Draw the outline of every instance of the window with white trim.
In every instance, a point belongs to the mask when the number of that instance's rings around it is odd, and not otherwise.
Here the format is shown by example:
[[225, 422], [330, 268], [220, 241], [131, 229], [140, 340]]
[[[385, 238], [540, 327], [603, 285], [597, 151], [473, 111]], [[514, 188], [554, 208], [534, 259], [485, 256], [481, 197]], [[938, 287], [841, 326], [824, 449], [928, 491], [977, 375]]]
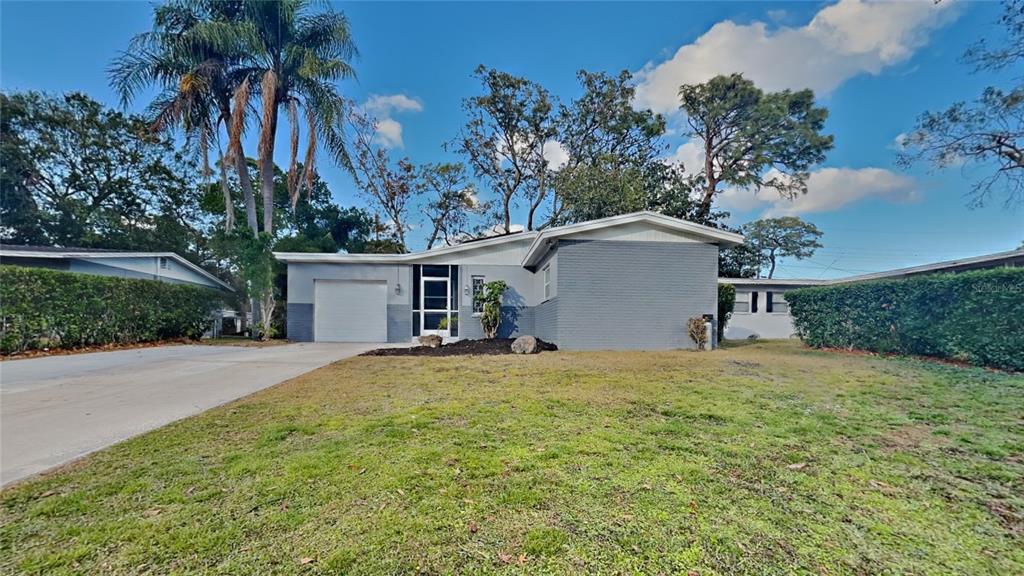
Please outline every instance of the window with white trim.
[[484, 288], [485, 280], [485, 276], [477, 276], [475, 275], [471, 277], [473, 312], [475, 314], [482, 314], [483, 310], [483, 303], [478, 300], [478, 295], [482, 293]]
[[785, 301], [784, 296], [784, 292], [773, 292], [771, 298], [771, 308], [767, 311], [777, 314], [785, 314], [789, 313], [789, 309], [788, 302]]
[[733, 313], [749, 313], [750, 311], [749, 293], [737, 293], [733, 309]]
[[169, 262], [167, 257], [159, 257], [159, 268], [165, 270], [169, 269]]
[[544, 291], [543, 289], [544, 300], [547, 300], [551, 298], [551, 275], [550, 264], [549, 264], [543, 268], [543, 273]]

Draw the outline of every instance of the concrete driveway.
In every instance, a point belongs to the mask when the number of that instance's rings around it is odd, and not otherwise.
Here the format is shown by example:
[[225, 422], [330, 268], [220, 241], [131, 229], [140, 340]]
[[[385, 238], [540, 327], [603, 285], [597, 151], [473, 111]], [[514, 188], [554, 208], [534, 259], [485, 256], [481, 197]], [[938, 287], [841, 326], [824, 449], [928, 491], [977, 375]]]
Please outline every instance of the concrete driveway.
[[249, 394], [330, 363], [382, 346], [378, 344], [303, 343], [261, 348], [190, 345], [159, 347], [9, 361], [0, 363], [0, 484], [4, 485], [70, 461], [130, 437]]

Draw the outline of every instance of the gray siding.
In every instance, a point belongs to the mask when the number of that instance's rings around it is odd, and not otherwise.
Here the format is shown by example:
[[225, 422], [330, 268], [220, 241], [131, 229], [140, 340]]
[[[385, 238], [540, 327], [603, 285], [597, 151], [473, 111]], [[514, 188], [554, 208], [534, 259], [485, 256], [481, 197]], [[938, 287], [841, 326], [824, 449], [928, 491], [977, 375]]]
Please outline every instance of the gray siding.
[[35, 268], [40, 268], [64, 271], [69, 271], [69, 262], [67, 259], [47, 258], [38, 258], [13, 256], [2, 256], [0, 259], [0, 265], [11, 265]]
[[623, 241], [592, 241], [562, 240], [558, 247], [557, 344], [567, 349], [655, 349], [692, 348], [694, 344], [685, 333], [688, 318], [717, 312], [717, 246], [712, 244]]
[[314, 309], [314, 305], [310, 303], [295, 303], [289, 302], [287, 305], [287, 338], [292, 341], [305, 342], [313, 341], [314, 335], [314, 318], [313, 313]]
[[[502, 306], [502, 318], [497, 337], [508, 338], [534, 334], [534, 308], [528, 307]], [[478, 339], [484, 337], [482, 326], [479, 317], [473, 316], [471, 307], [463, 306], [460, 310], [460, 318], [459, 337], [466, 339]]]
[[[360, 280], [385, 281], [388, 285], [388, 305], [398, 304], [411, 305], [412, 282], [410, 265], [337, 264], [307, 263], [289, 263], [288, 268], [288, 303], [314, 303], [314, 281], [318, 279], [331, 280]], [[401, 292], [396, 294], [395, 289], [400, 284]]]
[[558, 332], [557, 328], [558, 324], [558, 298], [555, 297], [534, 308], [534, 324], [535, 336], [548, 342], [554, 343], [558, 344]]
[[388, 318], [387, 321], [387, 341], [391, 343], [397, 343], [410, 342], [412, 339], [412, 312], [411, 305], [402, 305], [388, 304], [387, 309]]
[[[288, 302], [287, 307], [287, 336], [289, 340], [301, 342], [309, 342], [314, 340], [314, 304]], [[410, 342], [412, 338], [411, 306], [405, 305], [387, 305], [387, 341], [394, 343]]]

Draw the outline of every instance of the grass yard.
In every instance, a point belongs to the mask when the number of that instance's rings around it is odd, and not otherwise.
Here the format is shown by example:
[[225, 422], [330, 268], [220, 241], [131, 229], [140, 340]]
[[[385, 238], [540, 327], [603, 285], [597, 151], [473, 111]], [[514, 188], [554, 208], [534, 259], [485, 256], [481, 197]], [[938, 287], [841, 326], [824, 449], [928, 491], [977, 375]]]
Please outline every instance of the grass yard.
[[880, 574], [1024, 574], [1024, 377], [918, 361], [811, 351], [790, 342], [763, 342], [707, 353], [547, 353], [533, 357], [357, 358], [320, 369], [282, 385], [107, 449], [58, 473], [0, 493], [0, 572], [38, 574], [326, 574], [485, 573]]

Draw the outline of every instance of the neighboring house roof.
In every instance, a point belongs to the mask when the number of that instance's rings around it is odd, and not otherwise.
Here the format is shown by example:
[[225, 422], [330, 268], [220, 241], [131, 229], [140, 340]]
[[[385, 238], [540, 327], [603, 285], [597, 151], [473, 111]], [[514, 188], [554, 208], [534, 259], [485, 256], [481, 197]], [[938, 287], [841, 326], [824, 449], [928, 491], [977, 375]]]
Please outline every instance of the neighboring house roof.
[[164, 257], [172, 260], [212, 281], [226, 290], [231, 292], [235, 291], [231, 286], [209, 272], [173, 252], [138, 252], [84, 248], [67, 248], [36, 246], [0, 245], [0, 257], [44, 258], [89, 260], [94, 259], [151, 257]]
[[830, 284], [854, 282], [880, 279], [897, 278], [937, 272], [951, 272], [975, 269], [993, 268], [1003, 266], [1024, 266], [1024, 249], [1008, 251], [974, 257], [951, 260], [934, 263], [848, 277], [829, 281]]
[[718, 278], [719, 284], [731, 284], [735, 286], [761, 286], [765, 285], [788, 286], [806, 286], [828, 284], [830, 280], [812, 279], [778, 279], [756, 278]]
[[528, 251], [521, 264], [528, 267], [541, 259], [551, 245], [545, 240], [553, 240], [566, 235], [630, 223], [641, 222], [690, 235], [699, 239], [732, 247], [743, 242], [741, 235], [701, 225], [653, 212], [645, 211], [605, 218], [577, 224], [479, 239], [455, 245], [442, 247], [420, 252], [405, 254], [336, 254], [312, 253], [274, 252], [275, 256], [280, 260], [288, 262], [323, 263], [409, 263], [424, 258], [450, 254], [513, 242], [532, 241]]
[[813, 279], [778, 279], [756, 278], [719, 278], [719, 283], [760, 286], [769, 285], [792, 286], [830, 285], [883, 279], [898, 278], [931, 273], [953, 272], [977, 269], [995, 268], [1002, 266], [1024, 266], [1024, 248], [1003, 252], [903, 268], [829, 280]]

